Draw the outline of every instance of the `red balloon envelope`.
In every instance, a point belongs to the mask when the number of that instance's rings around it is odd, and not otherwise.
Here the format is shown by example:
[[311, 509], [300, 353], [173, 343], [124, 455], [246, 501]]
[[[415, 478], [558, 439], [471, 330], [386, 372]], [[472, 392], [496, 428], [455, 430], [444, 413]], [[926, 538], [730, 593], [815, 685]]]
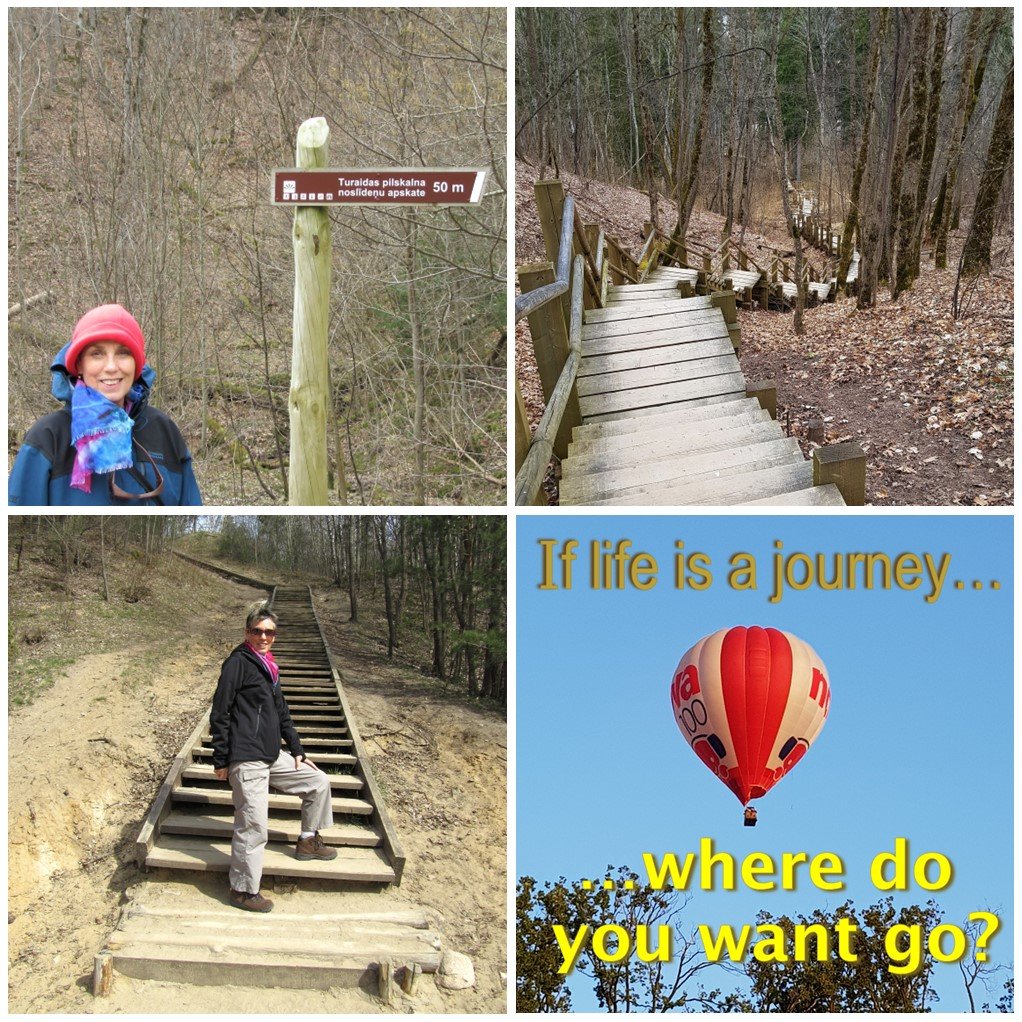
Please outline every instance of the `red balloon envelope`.
[[830, 683], [824, 664], [810, 646], [789, 633], [772, 628], [734, 627], [705, 636], [683, 655], [671, 683], [672, 708], [680, 730], [701, 761], [745, 804], [764, 795], [800, 761], [821, 731], [830, 709]]

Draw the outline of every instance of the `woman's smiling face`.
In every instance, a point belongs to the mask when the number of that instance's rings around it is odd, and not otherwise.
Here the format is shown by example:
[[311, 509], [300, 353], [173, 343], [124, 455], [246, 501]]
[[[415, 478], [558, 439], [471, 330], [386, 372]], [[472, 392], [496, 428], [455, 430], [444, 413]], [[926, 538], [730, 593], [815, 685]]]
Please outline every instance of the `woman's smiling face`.
[[272, 619], [265, 618], [255, 621], [248, 631], [248, 641], [257, 651], [265, 655], [270, 649], [276, 636], [276, 627]]
[[136, 378], [136, 365], [135, 360], [129, 348], [117, 342], [97, 342], [86, 347], [78, 357], [78, 368], [79, 374], [84, 383], [114, 403], [123, 406], [126, 398]]

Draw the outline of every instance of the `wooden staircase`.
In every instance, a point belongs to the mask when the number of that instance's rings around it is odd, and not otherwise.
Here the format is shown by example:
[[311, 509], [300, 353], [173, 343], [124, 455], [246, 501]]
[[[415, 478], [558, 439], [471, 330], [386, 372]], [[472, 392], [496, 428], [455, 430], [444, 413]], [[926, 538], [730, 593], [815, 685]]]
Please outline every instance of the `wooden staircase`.
[[784, 436], [778, 423], [751, 392], [737, 359], [734, 341], [720, 304], [712, 296], [680, 297], [679, 287], [688, 292], [692, 270], [660, 267], [651, 270], [644, 284], [611, 286], [605, 308], [587, 310], [583, 318], [581, 360], [576, 383], [583, 425], [574, 427], [562, 469], [560, 496], [561, 505], [724, 505], [747, 504], [844, 505], [845, 501], [834, 482], [814, 486], [816, 467], [804, 459], [796, 439]]
[[[312, 760], [330, 776], [335, 825], [320, 833], [326, 843], [339, 849], [336, 860], [299, 862], [293, 854], [300, 828], [300, 798], [271, 792], [269, 799], [269, 837], [264, 860], [264, 874], [373, 885], [399, 883], [405, 859], [388, 818], [349, 711], [340, 678], [332, 663], [308, 586], [276, 586], [270, 603], [278, 618], [279, 636], [272, 651], [280, 669], [280, 684], [303, 745]], [[147, 867], [224, 872], [229, 868], [233, 817], [231, 785], [214, 777], [207, 711], [178, 754], [136, 841], [136, 859]]]

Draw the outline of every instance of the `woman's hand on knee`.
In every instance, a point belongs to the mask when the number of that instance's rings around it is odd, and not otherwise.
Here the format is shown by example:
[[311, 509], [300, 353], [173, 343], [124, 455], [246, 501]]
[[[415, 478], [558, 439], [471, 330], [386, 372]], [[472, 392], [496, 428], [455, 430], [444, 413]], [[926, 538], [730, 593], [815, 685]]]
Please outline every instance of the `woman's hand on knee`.
[[299, 769], [303, 764], [314, 770], [320, 770], [313, 762], [303, 755], [294, 756], [295, 770]]
[[229, 771], [229, 767], [221, 767], [215, 768], [214, 773], [216, 779], [223, 781], [228, 779]]

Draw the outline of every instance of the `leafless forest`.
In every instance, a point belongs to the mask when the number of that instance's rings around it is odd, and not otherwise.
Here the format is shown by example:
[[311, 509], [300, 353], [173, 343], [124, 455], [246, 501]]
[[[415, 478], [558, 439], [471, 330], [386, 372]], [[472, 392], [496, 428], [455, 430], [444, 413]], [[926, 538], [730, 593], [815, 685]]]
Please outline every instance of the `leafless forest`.
[[290, 212], [269, 205], [270, 170], [294, 165], [295, 129], [307, 117], [324, 116], [330, 125], [331, 166], [476, 166], [489, 171], [481, 205], [451, 209], [333, 208], [329, 418], [332, 503], [503, 503], [505, 482], [506, 16], [503, 9], [38, 8], [9, 10], [9, 449], [13, 452], [30, 423], [53, 408], [47, 368], [82, 312], [102, 302], [119, 301], [135, 314], [146, 334], [148, 359], [158, 374], [153, 401], [178, 421], [195, 458], [196, 471], [206, 504], [286, 503], [293, 276]]
[[[561, 177], [575, 196], [584, 222], [597, 223], [639, 257], [646, 219], [657, 225], [672, 260], [693, 240], [712, 250], [729, 238], [769, 270], [772, 258], [791, 262], [797, 293], [783, 313], [740, 312], [746, 372], [776, 380], [788, 427], [807, 445], [809, 420], [831, 423], [827, 440], [857, 439], [868, 453], [870, 503], [1011, 503], [1013, 488], [1013, 25], [1008, 8], [519, 8], [516, 17], [515, 154], [520, 163], [516, 247], [518, 263], [544, 258], [530, 185], [536, 178]], [[545, 401], [531, 365], [532, 350], [521, 326], [516, 341], [518, 379], [531, 422], [537, 422]], [[800, 223], [807, 214], [841, 238], [835, 251], [820, 251]], [[807, 279], [836, 282], [827, 304], [812, 309]], [[554, 473], [546, 485], [555, 499]]]

